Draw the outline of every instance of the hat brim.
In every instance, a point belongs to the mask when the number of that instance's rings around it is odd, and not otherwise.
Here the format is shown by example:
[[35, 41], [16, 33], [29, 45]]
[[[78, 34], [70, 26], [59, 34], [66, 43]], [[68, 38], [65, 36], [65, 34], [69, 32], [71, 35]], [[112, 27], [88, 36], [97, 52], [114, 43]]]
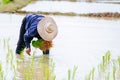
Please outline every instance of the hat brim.
[[[54, 20], [52, 19], [54, 18], [49, 17], [45, 17], [41, 19], [38, 24], [37, 27], [38, 34], [45, 40], [48, 41], [52, 41], [56, 36], [58, 32], [57, 26]], [[46, 32], [45, 28], [47, 23], [51, 23], [54, 28], [53, 32], [51, 33]]]

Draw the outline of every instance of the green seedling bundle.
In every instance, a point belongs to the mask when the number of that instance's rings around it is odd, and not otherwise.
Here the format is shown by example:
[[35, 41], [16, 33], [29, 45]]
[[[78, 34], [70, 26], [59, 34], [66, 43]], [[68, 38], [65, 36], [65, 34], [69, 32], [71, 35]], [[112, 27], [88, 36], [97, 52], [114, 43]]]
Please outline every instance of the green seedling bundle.
[[32, 45], [33, 47], [38, 48], [44, 51], [50, 49], [52, 46], [52, 41], [46, 41], [42, 39], [37, 39], [39, 40], [34, 40], [32, 41]]

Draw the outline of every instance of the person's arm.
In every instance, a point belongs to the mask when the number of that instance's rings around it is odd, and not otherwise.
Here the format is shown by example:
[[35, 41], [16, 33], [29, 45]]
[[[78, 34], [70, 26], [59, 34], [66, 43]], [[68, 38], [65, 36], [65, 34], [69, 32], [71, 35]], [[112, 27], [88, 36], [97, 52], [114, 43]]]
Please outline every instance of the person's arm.
[[31, 51], [30, 45], [32, 39], [34, 39], [26, 34], [28, 33], [25, 33], [24, 36], [24, 40], [26, 47], [26, 52], [29, 56]]
[[26, 48], [30, 48], [30, 45], [31, 41], [33, 38], [26, 35], [24, 35], [24, 40], [26, 47]]

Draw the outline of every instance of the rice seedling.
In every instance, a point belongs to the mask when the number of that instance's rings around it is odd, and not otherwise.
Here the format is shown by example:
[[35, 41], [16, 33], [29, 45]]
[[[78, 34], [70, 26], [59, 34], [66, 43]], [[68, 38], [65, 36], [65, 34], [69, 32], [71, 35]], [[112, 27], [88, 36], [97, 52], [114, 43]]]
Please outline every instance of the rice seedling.
[[93, 68], [91, 72], [92, 80], [94, 80], [95, 68]]
[[118, 56], [117, 60], [119, 67], [120, 70], [120, 56]]
[[14, 55], [13, 51], [10, 47], [9, 44], [9, 40], [11, 39], [7, 39], [6, 41], [7, 45], [6, 43], [7, 47], [7, 51], [6, 58], [6, 62], [9, 66], [10, 63], [12, 69], [13, 69], [15, 64], [14, 61]]
[[70, 70], [69, 68], [68, 73], [68, 80], [75, 80], [75, 78], [77, 71], [78, 67], [76, 66], [74, 66], [73, 70]]
[[78, 66], [74, 66], [73, 70], [72, 79], [73, 80], [75, 79], [76, 71], [77, 73]]
[[25, 60], [23, 62], [23, 58], [21, 61], [17, 61], [17, 70], [16, 71], [21, 74], [23, 74], [20, 76], [24, 79], [22, 80], [32, 80], [32, 78], [34, 75], [34, 61], [33, 60], [35, 59], [30, 59], [30, 61], [26, 63]]
[[16, 66], [14, 64], [13, 66], [13, 74], [14, 72], [13, 80], [16, 80], [17, 72]]
[[30, 70], [28, 69], [30, 68], [24, 67], [23, 71], [24, 70], [23, 74], [24, 72], [23, 76], [24, 75], [23, 79], [24, 77], [24, 80], [32, 80], [32, 75]]
[[51, 72], [51, 75], [53, 80], [56, 80], [56, 75], [54, 73], [55, 67], [55, 63], [53, 62], [53, 58], [51, 64], [51, 70], [50, 68]]
[[106, 64], [109, 64], [110, 63], [110, 59], [111, 55], [110, 56], [110, 51], [107, 51], [106, 56]]
[[[10, 46], [9, 44], [10, 38], [6, 38], [8, 39], [3, 39], [3, 43], [2, 41], [3, 45], [3, 49], [5, 50], [6, 53], [7, 51], [6, 56], [6, 60], [4, 69], [3, 73], [4, 73], [3, 77], [4, 75], [4, 79], [2, 80], [7, 80], [7, 78], [5, 77], [11, 76], [12, 80], [15, 80], [16, 68], [14, 60], [14, 55], [13, 51]], [[14, 74], [8, 74], [5, 72], [9, 72]]]
[[104, 61], [104, 56], [102, 57], [102, 61], [98, 66], [98, 71], [100, 75], [104, 73], [106, 69], [105, 60]]
[[[95, 70], [94, 71], [94, 67], [86, 77], [85, 80], [94, 80], [94, 78], [95, 76], [96, 78], [95, 80], [98, 78], [98, 79], [103, 80], [103, 79], [106, 80], [119, 80], [120, 79], [119, 75], [120, 77], [119, 72], [120, 74], [119, 69], [119, 58], [115, 59], [111, 59], [110, 56], [111, 58], [110, 51], [109, 51], [103, 56], [102, 57], [102, 62], [98, 65], [97, 69], [98, 71], [98, 75], [93, 74]], [[93, 78], [92, 76], [94, 76]]]
[[9, 44], [10, 38], [6, 38], [8, 39], [3, 39], [3, 48], [6, 49], [7, 49], [7, 48]]
[[110, 62], [110, 51], [107, 51], [105, 55], [104, 57], [103, 55], [103, 66], [106, 67], [107, 67], [107, 66]]
[[3, 80], [4, 77], [2, 64], [0, 61], [0, 80]]
[[85, 80], [91, 80], [91, 71], [85, 78]]
[[3, 40], [4, 46], [4, 50], [6, 47], [6, 39]]
[[45, 80], [49, 80], [51, 73], [51, 71], [50, 70], [46, 68], [45, 71]]
[[112, 71], [113, 79], [114, 80], [116, 80], [116, 67], [113, 67], [113, 73]]
[[71, 70], [68, 70], [68, 80], [71, 80]]
[[54, 64], [53, 59], [50, 59], [50, 64], [48, 64], [52, 67], [51, 68], [52, 73], [54, 73], [55, 67], [55, 62]]
[[107, 76], [106, 74], [105, 80], [110, 80], [110, 72], [108, 72]]
[[112, 61], [113, 65], [112, 68], [113, 66], [112, 70], [112, 74], [113, 80], [116, 80], [116, 69], [117, 71], [116, 66], [116, 60], [114, 60]]
[[[44, 79], [42, 80], [56, 80], [56, 76], [54, 75], [54, 71], [55, 65], [53, 61], [53, 59], [50, 59], [48, 63], [47, 64], [49, 65], [44, 64], [43, 67], [44, 73], [45, 71], [44, 75]], [[46, 57], [48, 56], [45, 56], [45, 61], [47, 58]]]
[[102, 64], [100, 63], [98, 66], [98, 71], [100, 75], [102, 71], [103, 72], [104, 72], [104, 68]]
[[104, 72], [105, 72], [107, 68], [108, 68], [110, 63], [110, 59], [111, 55], [110, 56], [110, 51], [107, 51], [103, 57], [102, 55], [102, 62], [98, 65], [98, 69], [99, 73]]
[[93, 68], [85, 78], [85, 80], [94, 80], [95, 70], [95, 68]]
[[[52, 59], [49, 60], [47, 56], [45, 55], [44, 55], [39, 58], [38, 59], [38, 60], [33, 57], [35, 56], [32, 56], [27, 64], [28, 65], [23, 65], [22, 69], [23, 67], [23, 79], [26, 80], [34, 80], [32, 79], [39, 80], [37, 79], [44, 80], [56, 80], [56, 76], [54, 74], [54, 70], [53, 70], [55, 65], [54, 64]], [[23, 62], [23, 63], [27, 63], [25, 62], [27, 61]], [[18, 65], [20, 66], [19, 62]], [[38, 75], [39, 72], [39, 77]]]
[[[14, 53], [9, 44], [10, 39], [9, 38], [7, 39], [3, 39], [3, 44], [4, 48], [6, 51], [7, 52], [6, 57], [6, 65], [5, 70], [4, 72], [3, 67], [1, 63], [0, 64], [0, 80], [8, 80], [10, 79], [4, 77], [11, 76], [11, 80], [17, 80], [16, 77], [18, 73], [18, 67], [21, 68], [22, 68], [23, 72], [22, 71], [23, 79], [21, 80], [39, 80], [39, 79], [42, 80], [56, 80], [56, 75], [54, 73], [55, 68], [55, 64], [53, 59], [49, 58], [49, 56], [45, 55], [41, 56], [38, 60], [34, 57], [34, 54], [36, 54], [36, 49], [32, 52], [33, 54], [29, 60], [30, 61], [26, 61], [25, 57], [24, 56], [24, 51], [22, 51], [21, 60], [22, 58], [21, 62], [16, 59], [14, 55]], [[98, 68], [98, 73], [102, 73], [101, 79], [108, 80], [118, 80], [120, 79], [119, 75], [120, 71], [120, 55], [117, 59], [113, 60], [111, 58], [110, 51], [107, 51], [103, 57], [102, 55], [102, 60], [100, 64], [99, 63], [97, 70]], [[76, 80], [76, 75], [78, 67], [77, 66], [73, 66], [75, 67], [71, 70], [70, 68], [67, 73], [68, 73], [67, 80]], [[95, 68], [92, 68], [92, 69], [85, 78], [85, 80], [96, 80], [97, 77], [99, 77], [99, 75], [96, 75], [95, 72]], [[8, 75], [6, 72], [12, 73], [14, 75]], [[37, 75], [39, 76], [36, 77], [36, 75]], [[35, 78], [39, 78], [37, 79]]]
[[105, 63], [105, 56], [103, 56], [102, 58], [103, 68], [106, 64]]

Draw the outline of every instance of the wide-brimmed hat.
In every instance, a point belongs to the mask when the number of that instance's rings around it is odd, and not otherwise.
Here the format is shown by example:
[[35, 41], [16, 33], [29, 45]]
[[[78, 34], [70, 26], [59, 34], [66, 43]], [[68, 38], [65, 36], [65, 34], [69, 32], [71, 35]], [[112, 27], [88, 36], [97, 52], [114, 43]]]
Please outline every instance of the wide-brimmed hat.
[[48, 41], [52, 41], [56, 36], [58, 32], [58, 29], [56, 24], [53, 18], [51, 17], [45, 17], [41, 20], [40, 20], [37, 26], [37, 30], [39, 35], [45, 40]]

